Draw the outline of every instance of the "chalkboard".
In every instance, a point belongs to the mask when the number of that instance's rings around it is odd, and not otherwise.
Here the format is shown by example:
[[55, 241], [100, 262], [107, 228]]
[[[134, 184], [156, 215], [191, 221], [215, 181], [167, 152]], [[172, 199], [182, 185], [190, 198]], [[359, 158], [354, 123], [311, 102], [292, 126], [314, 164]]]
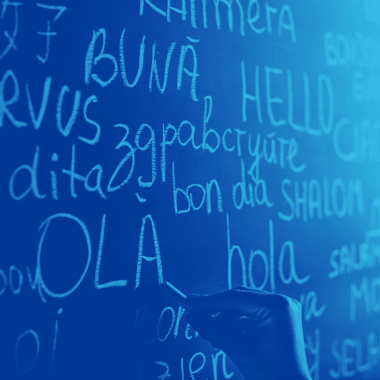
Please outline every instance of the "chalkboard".
[[0, 8], [0, 248], [0, 375], [2, 379], [175, 379], [190, 380], [243, 379], [238, 370], [226, 355], [206, 342], [187, 324], [185, 310], [164, 299], [143, 311], [132, 302], [135, 287], [169, 281], [185, 293], [211, 294], [241, 285], [289, 295], [303, 304], [303, 326], [308, 364], [313, 379], [378, 379], [380, 375], [380, 66], [380, 4], [378, 0], [297, 1], [261, 0], [84, 0], [2, 1]]

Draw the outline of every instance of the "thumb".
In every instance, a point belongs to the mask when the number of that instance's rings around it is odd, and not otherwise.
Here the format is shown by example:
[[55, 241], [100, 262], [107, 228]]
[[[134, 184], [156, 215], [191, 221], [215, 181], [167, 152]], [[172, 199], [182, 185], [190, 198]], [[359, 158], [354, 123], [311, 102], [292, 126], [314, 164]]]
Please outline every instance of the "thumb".
[[203, 339], [208, 339], [206, 338], [210, 335], [212, 328], [212, 317], [208, 314], [199, 310], [191, 310], [193, 311], [189, 311], [186, 317], [187, 322], [200, 334]]
[[228, 349], [230, 345], [226, 341], [220, 333], [216, 322], [214, 318], [210, 316], [210, 314], [197, 310], [193, 310], [188, 313], [186, 317], [187, 321], [200, 335], [202, 339], [206, 340], [212, 344], [216, 348], [224, 350]]

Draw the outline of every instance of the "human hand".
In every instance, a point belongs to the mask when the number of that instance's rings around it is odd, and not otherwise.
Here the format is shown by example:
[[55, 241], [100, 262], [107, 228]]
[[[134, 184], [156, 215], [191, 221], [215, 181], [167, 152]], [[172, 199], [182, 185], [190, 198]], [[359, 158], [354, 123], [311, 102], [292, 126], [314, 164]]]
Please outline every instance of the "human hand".
[[[302, 308], [299, 302], [289, 297], [244, 287], [240, 287], [225, 292], [209, 296], [193, 296], [189, 298], [194, 306], [194, 310], [190, 312], [187, 317], [189, 324], [197, 330], [203, 338], [209, 341], [214, 347], [223, 350], [233, 361], [247, 380], [274, 379], [311, 380], [306, 359], [302, 326]], [[218, 312], [216, 318], [210, 316]]]

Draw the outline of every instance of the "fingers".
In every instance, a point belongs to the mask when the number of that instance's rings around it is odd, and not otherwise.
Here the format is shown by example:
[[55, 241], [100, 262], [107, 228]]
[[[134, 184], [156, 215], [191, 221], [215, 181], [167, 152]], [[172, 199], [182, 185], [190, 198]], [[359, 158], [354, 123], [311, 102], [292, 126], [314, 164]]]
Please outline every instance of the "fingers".
[[232, 326], [234, 333], [240, 335], [240, 336], [248, 333], [253, 331], [261, 321], [257, 318], [253, 318], [245, 316], [242, 316], [235, 320], [233, 325]]
[[258, 289], [248, 287], [244, 286], [241, 286], [237, 287], [231, 290], [235, 290], [235, 289], [239, 290], [243, 290], [255, 292], [266, 294], [271, 294], [270, 292]]
[[212, 330], [213, 330], [212, 319], [211, 315], [210, 315], [198, 310], [193, 310], [188, 313], [186, 317], [187, 322], [200, 334], [202, 338], [208, 340]]
[[202, 339], [206, 340], [212, 344], [214, 348], [221, 349], [226, 352], [226, 350], [230, 348], [230, 344], [226, 339], [226, 334], [227, 330], [226, 327], [219, 323], [213, 318], [211, 316], [198, 311], [192, 311], [188, 313], [186, 318], [188, 322], [200, 335]]
[[212, 317], [200, 310], [193, 310], [187, 314], [187, 319], [191, 326], [196, 329], [203, 339], [205, 339], [211, 342], [210, 337], [214, 337], [214, 344], [216, 339], [214, 336], [215, 334], [222, 338], [227, 342], [239, 346], [239, 339], [249, 332], [253, 333], [260, 320], [256, 318], [247, 317], [236, 311], [224, 311], [219, 313], [217, 317]]
[[234, 310], [247, 315], [256, 315], [259, 317], [261, 313], [271, 306], [273, 294], [248, 288], [237, 288], [221, 293], [209, 296], [191, 297], [191, 301], [195, 307], [198, 307], [212, 312]]
[[212, 314], [221, 311], [234, 310], [246, 315], [258, 318], [263, 318], [273, 311], [284, 310], [295, 307], [298, 308], [299, 302], [287, 296], [279, 294], [275, 294], [260, 290], [243, 287], [238, 287], [224, 292], [213, 295], [192, 297], [190, 301], [194, 306], [196, 308], [202, 308], [203, 310], [207, 310]]

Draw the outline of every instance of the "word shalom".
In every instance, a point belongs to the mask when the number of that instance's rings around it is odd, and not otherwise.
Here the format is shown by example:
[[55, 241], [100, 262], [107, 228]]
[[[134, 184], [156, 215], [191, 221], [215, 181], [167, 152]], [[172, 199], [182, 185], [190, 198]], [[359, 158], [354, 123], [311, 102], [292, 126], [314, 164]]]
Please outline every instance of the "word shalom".
[[289, 179], [283, 179], [281, 187], [281, 192], [286, 203], [287, 212], [282, 211], [278, 212], [278, 217], [282, 220], [290, 222], [295, 219], [301, 219], [306, 222], [307, 220], [315, 218], [320, 219], [335, 216], [339, 218], [343, 218], [347, 216], [353, 216], [357, 211], [357, 214], [364, 214], [364, 207], [362, 181], [359, 179], [346, 181], [340, 178], [330, 181], [324, 177], [323, 183], [315, 179], [300, 182], [296, 181], [293, 182]]

